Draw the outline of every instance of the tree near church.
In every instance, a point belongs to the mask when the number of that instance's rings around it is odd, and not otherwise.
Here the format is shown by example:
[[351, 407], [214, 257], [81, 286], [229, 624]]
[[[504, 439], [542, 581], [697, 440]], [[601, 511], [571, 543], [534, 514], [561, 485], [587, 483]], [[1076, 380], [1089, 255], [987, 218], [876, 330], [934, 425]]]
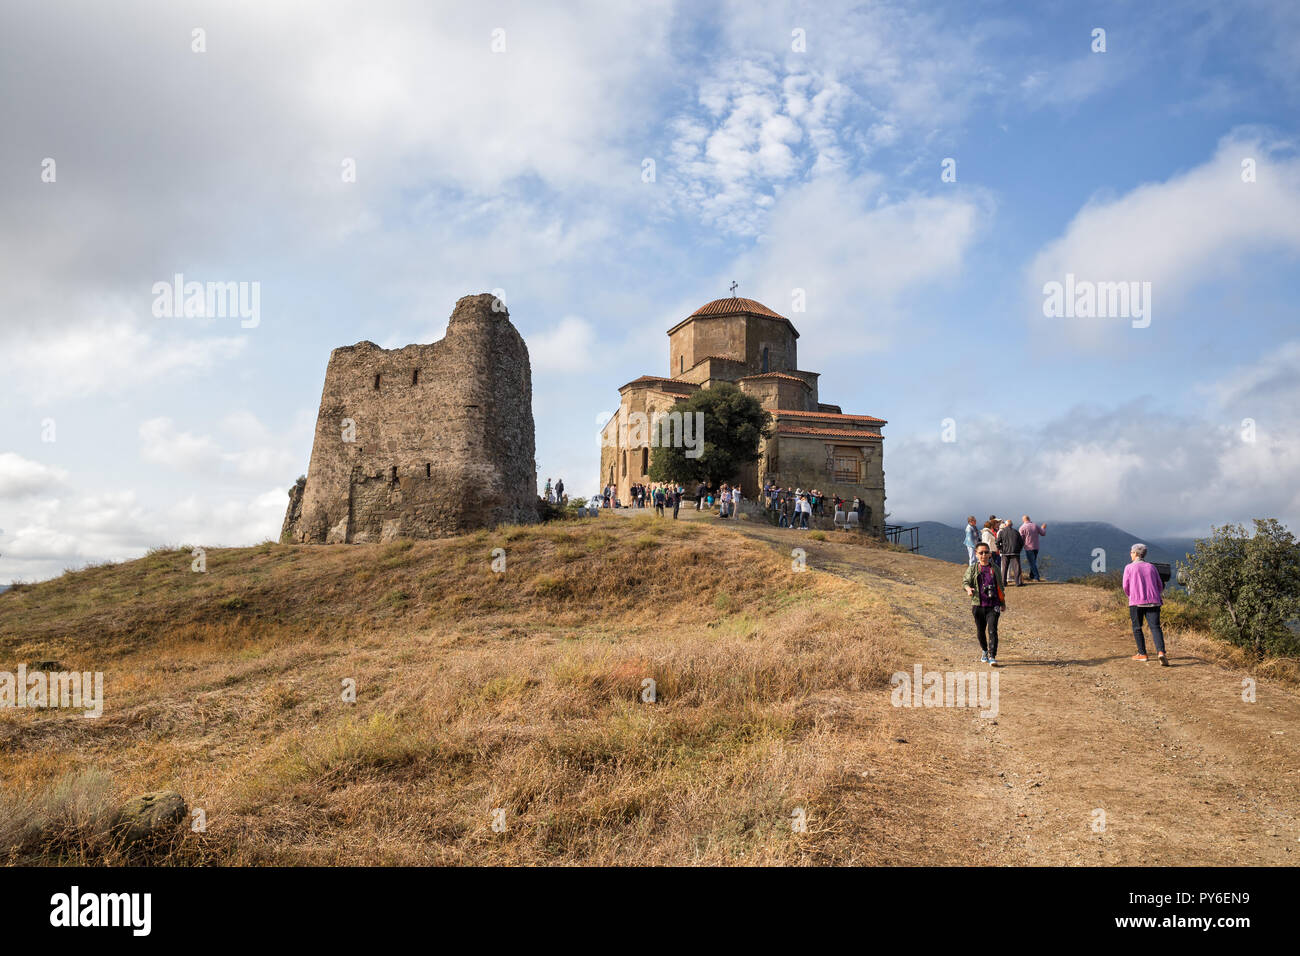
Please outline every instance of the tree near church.
[[1226, 525], [1212, 529], [1212, 537], [1198, 540], [1187, 564], [1181, 564], [1179, 581], [1186, 586], [1193, 601], [1206, 607], [1212, 615], [1212, 627], [1219, 636], [1258, 655], [1271, 654], [1291, 655], [1300, 651], [1300, 641], [1294, 628], [1300, 613], [1300, 544], [1281, 522], [1274, 519], [1254, 519], [1255, 534], [1251, 537], [1241, 525]]
[[734, 478], [742, 467], [757, 460], [762, 441], [771, 435], [771, 415], [756, 398], [729, 382], [719, 382], [709, 387], [700, 389], [672, 410], [694, 420], [697, 413], [702, 414], [703, 429], [700, 454], [696, 457], [687, 456], [689, 449], [678, 443], [655, 448], [649, 472], [650, 479], [657, 482], [677, 482], [687, 486], [704, 481], [715, 487]]

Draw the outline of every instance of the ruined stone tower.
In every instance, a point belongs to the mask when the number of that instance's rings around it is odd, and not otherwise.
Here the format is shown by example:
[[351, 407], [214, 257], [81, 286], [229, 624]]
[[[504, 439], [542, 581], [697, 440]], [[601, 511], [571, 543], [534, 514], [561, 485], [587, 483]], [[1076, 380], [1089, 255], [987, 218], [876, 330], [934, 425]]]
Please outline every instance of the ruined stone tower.
[[292, 490], [281, 538], [285, 542], [316, 543], [368, 542], [448, 536], [498, 524], [536, 522], [536, 483], [530, 366], [527, 347], [505, 310], [490, 293], [462, 297], [456, 304], [444, 339], [387, 351], [368, 341], [335, 349], [329, 358], [308, 473]]

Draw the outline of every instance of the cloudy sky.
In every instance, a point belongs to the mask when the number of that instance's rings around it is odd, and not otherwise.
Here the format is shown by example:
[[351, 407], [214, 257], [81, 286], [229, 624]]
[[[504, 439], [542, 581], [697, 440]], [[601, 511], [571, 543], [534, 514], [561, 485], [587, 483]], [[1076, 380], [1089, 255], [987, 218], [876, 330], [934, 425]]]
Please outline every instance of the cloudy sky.
[[[289, 485], [305, 470], [329, 350], [367, 338], [387, 347], [439, 339], [459, 295], [501, 289], [532, 354], [539, 475], [589, 493], [597, 482], [596, 422], [631, 377], [668, 372], [666, 329], [730, 285], [791, 317], [800, 331], [800, 366], [821, 372], [822, 400], [885, 419], [888, 507], [895, 518], [959, 521], [970, 511], [1110, 521], [1145, 535], [1204, 533], [1213, 522], [1300, 518], [1300, 128], [1300, 4], [1279, 2], [1077, 3], [898, 3], [571, 3], [558, 13], [536, 3], [16, 2], [0, 6], [0, 581], [42, 579], [88, 562], [137, 556], [153, 544], [245, 544], [278, 536]], [[1084, 281], [1151, 283], [1150, 318], [1044, 316], [1044, 285], [1070, 274]], [[189, 281], [259, 283], [259, 321], [155, 314], [153, 286], [180, 273]]]

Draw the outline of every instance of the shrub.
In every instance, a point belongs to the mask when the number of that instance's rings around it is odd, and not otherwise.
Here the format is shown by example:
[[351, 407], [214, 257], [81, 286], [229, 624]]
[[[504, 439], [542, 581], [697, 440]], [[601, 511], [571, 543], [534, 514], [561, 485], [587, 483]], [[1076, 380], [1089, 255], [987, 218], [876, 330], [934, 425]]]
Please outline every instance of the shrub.
[[1292, 626], [1300, 614], [1300, 544], [1277, 519], [1254, 519], [1255, 533], [1249, 536], [1242, 525], [1226, 525], [1213, 529], [1211, 538], [1198, 540], [1188, 563], [1179, 563], [1179, 580], [1185, 584], [1192, 600], [1208, 611], [1214, 632], [1234, 645], [1244, 647], [1260, 657], [1266, 653], [1288, 655], [1300, 653], [1300, 640]]

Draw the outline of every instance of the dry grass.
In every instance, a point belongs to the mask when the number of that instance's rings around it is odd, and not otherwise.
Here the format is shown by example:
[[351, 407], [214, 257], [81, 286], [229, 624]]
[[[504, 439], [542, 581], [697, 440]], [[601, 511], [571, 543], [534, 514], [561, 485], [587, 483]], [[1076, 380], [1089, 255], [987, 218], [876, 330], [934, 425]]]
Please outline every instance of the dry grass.
[[[105, 712], [97, 721], [60, 711], [0, 711], [0, 860], [115, 862], [103, 837], [105, 816], [125, 799], [148, 790], [175, 789], [207, 814], [208, 832], [188, 835], [165, 862], [349, 864], [868, 863], [888, 860], [877, 803], [919, 801], [915, 769], [896, 759], [887, 679], [912, 650], [888, 608], [867, 589], [818, 573], [791, 573], [789, 562], [761, 545], [704, 524], [664, 524], [648, 516], [499, 529], [452, 540], [368, 546], [262, 546], [208, 551], [206, 574], [192, 573], [189, 549], [160, 550], [134, 562], [92, 568], [0, 597], [0, 669], [44, 663], [105, 673]], [[809, 833], [793, 833], [790, 814], [800, 806], [808, 812]], [[506, 573], [491, 572], [492, 551], [506, 549]], [[344, 681], [356, 681], [356, 703], [343, 701]], [[493, 832], [493, 810], [504, 810], [505, 830]], [[654, 681], [657, 700], [642, 702], [647, 679]]]

